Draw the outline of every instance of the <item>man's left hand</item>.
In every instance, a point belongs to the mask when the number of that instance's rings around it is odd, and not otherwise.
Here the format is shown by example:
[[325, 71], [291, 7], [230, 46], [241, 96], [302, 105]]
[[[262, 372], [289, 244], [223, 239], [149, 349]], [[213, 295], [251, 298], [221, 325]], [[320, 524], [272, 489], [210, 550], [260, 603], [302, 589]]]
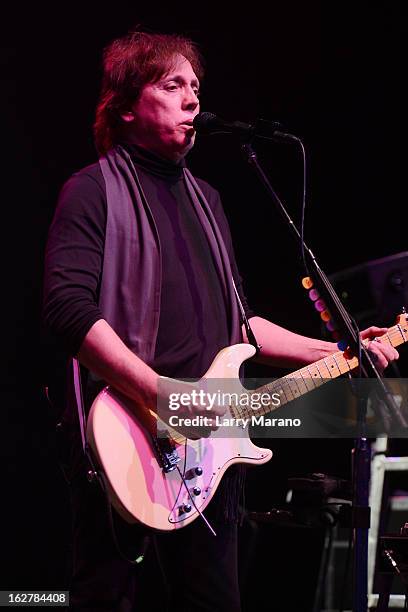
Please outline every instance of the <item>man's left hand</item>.
[[381, 328], [374, 326], [372, 326], [361, 332], [361, 339], [370, 339], [367, 348], [374, 363], [379, 372], [382, 374], [391, 361], [399, 359], [399, 354], [395, 348], [389, 343], [387, 341], [383, 342], [376, 340], [387, 332], [389, 328]]

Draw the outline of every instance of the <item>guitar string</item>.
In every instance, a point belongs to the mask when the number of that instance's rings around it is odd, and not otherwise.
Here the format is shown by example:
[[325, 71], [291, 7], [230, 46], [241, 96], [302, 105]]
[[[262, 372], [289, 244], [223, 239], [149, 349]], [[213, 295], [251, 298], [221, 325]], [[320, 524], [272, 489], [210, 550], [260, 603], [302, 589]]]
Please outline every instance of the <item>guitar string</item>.
[[[293, 399], [288, 397], [285, 387], [290, 390], [294, 400], [297, 398], [296, 389], [290, 387], [293, 381], [301, 395], [312, 390], [321, 385], [316, 385], [314, 376], [309, 368], [315, 367], [323, 384], [329, 380], [350, 372], [355, 366], [352, 368], [350, 364], [355, 358], [347, 359], [341, 351], [339, 351], [329, 356], [298, 370], [292, 374], [283, 377], [279, 380], [260, 388], [268, 390], [277, 390], [280, 386], [280, 392], [285, 395], [285, 404]], [[388, 329], [386, 333], [378, 339], [383, 343], [387, 341], [393, 346], [397, 346], [402, 343], [407, 341], [404, 331], [399, 323]], [[326, 360], [333, 359], [340, 374], [333, 376], [332, 371], [329, 367]], [[325, 366], [330, 377], [324, 377], [321, 372], [318, 364]], [[309, 389], [304, 376], [307, 370], [308, 376], [306, 377], [312, 380], [313, 388]], [[304, 392], [298, 385], [301, 378], [305, 387]], [[271, 411], [269, 406], [262, 409], [262, 414]], [[299, 380], [294, 374], [298, 373], [300, 377]], [[368, 345], [369, 341], [366, 338], [365, 344]], [[255, 392], [259, 392], [258, 388]], [[332, 364], [331, 368], [335, 367]], [[344, 373], [341, 368], [344, 368]]]
[[[258, 393], [262, 390], [275, 391], [281, 386], [280, 392], [285, 396], [285, 404], [298, 397], [297, 392], [301, 395], [312, 390], [320, 385], [315, 383], [316, 376], [314, 376], [310, 368], [315, 368], [321, 380], [321, 384], [338, 376], [333, 376], [332, 368], [335, 366], [329, 367], [327, 360], [331, 359], [335, 363], [340, 375], [350, 372], [355, 366], [351, 367], [351, 363], [356, 358], [347, 359], [341, 351], [339, 351], [331, 355], [296, 371], [271, 384], [268, 384], [254, 391]], [[380, 342], [388, 341], [393, 347], [401, 344], [400, 337], [404, 343], [406, 338], [400, 324], [396, 325], [388, 329], [384, 336], [380, 337]], [[236, 404], [230, 407], [233, 417], [239, 416], [241, 418], [247, 414], [247, 410]], [[306, 372], [313, 385], [313, 389], [309, 389], [305, 381], [305, 376]], [[329, 377], [323, 376], [319, 366], [319, 364], [326, 367]], [[265, 407], [262, 411], [262, 413], [270, 412], [270, 407]], [[300, 380], [303, 382], [305, 389], [300, 388]], [[286, 390], [290, 390], [292, 397], [289, 397]], [[367, 346], [370, 340], [365, 340]], [[299, 373], [299, 377], [294, 376]], [[342, 368], [345, 370], [343, 373]]]

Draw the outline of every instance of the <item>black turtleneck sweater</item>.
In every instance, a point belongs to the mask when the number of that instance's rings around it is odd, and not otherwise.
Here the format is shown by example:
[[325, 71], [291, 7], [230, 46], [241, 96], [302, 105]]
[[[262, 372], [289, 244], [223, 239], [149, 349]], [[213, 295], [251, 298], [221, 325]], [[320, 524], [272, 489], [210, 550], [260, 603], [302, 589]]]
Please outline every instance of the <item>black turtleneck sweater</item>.
[[[183, 165], [164, 160], [136, 146], [125, 145], [138, 171], [143, 190], [152, 212], [158, 230], [162, 254], [162, 284], [160, 320], [154, 361], [150, 364], [159, 374], [176, 377], [201, 377], [208, 368], [217, 352], [228, 344], [228, 316], [207, 240], [195, 213], [183, 180]], [[94, 323], [103, 317], [98, 305], [99, 282], [103, 262], [104, 240], [106, 221], [106, 190], [99, 164], [94, 164], [74, 175], [65, 185], [61, 193], [47, 243], [45, 275], [44, 318], [47, 326], [71, 354], [76, 354], [85, 336]], [[205, 182], [200, 180], [199, 184], [217, 220], [229, 254], [234, 278], [248, 316], [252, 316], [248, 310], [236, 264], [229, 230], [218, 193]]]

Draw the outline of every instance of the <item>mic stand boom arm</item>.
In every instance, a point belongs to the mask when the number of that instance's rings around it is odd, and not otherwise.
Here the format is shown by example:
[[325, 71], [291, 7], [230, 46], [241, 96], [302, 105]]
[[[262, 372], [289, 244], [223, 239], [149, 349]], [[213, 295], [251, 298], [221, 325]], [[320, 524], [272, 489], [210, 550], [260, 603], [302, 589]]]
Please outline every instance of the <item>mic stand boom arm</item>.
[[[359, 362], [362, 376], [377, 379], [385, 403], [393, 421], [396, 426], [406, 428], [408, 424], [398, 408], [392, 395], [387, 388], [371, 357], [369, 352], [361, 341], [359, 330], [357, 325], [345, 308], [326, 275], [319, 265], [313, 253], [303, 241], [300, 233], [284, 206], [281, 200], [274, 190], [269, 180], [258, 161], [256, 153], [249, 142], [242, 145], [242, 150], [248, 162], [255, 170], [258, 176], [277, 207], [279, 212], [290, 228], [304, 251], [311, 269], [311, 273], [318, 289], [333, 317], [341, 333], [354, 353], [360, 357]], [[383, 415], [385, 428], [389, 431], [387, 415]], [[298, 140], [294, 135], [293, 140]]]
[[[304, 242], [299, 232], [258, 161], [256, 153], [249, 142], [244, 142], [241, 148], [248, 162], [254, 169], [268, 193], [299, 243], [311, 268], [313, 278], [343, 337], [358, 357], [360, 372], [360, 376], [376, 378], [388, 413], [384, 411], [383, 405], [379, 401], [379, 409], [385, 429], [388, 433], [390, 429], [389, 416], [391, 416], [392, 425], [405, 428], [407, 424], [404, 417], [399, 411], [392, 395], [387, 389], [368, 351], [362, 342], [357, 324], [345, 309], [326, 275], [318, 264], [314, 255]], [[354, 547], [353, 564], [353, 612], [367, 612], [368, 595], [367, 591], [368, 543], [368, 531], [370, 524], [369, 487], [371, 456], [370, 444], [366, 437], [366, 425], [367, 397], [360, 393], [358, 400], [358, 424], [359, 438], [355, 439], [352, 460], [353, 504], [352, 522]], [[296, 136], [286, 135], [289, 139], [298, 140]]]

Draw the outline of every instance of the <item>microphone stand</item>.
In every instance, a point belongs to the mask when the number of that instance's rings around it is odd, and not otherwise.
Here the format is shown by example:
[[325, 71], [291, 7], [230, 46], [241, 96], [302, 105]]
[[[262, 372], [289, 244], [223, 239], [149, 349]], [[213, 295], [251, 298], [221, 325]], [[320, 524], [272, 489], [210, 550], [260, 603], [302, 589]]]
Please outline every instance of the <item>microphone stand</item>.
[[[377, 409], [386, 432], [390, 432], [392, 426], [407, 428], [408, 424], [400, 413], [392, 395], [385, 386], [369, 352], [361, 341], [357, 324], [345, 309], [329, 280], [318, 264], [312, 252], [303, 241], [299, 232], [258, 161], [256, 153], [253, 149], [250, 140], [241, 143], [241, 149], [247, 161], [253, 168], [297, 240], [301, 246], [312, 272], [315, 283], [334, 319], [342, 336], [359, 359], [360, 376], [377, 379], [383, 402], [378, 402]], [[367, 588], [368, 542], [368, 530], [370, 526], [369, 489], [371, 454], [370, 444], [366, 432], [367, 394], [361, 393], [361, 387], [358, 399], [358, 436], [355, 440], [352, 455], [352, 481], [353, 485], [352, 512], [352, 522], [354, 547], [353, 570], [353, 612], [367, 612], [368, 597]], [[286, 139], [298, 141], [298, 138], [289, 134], [282, 134]]]

